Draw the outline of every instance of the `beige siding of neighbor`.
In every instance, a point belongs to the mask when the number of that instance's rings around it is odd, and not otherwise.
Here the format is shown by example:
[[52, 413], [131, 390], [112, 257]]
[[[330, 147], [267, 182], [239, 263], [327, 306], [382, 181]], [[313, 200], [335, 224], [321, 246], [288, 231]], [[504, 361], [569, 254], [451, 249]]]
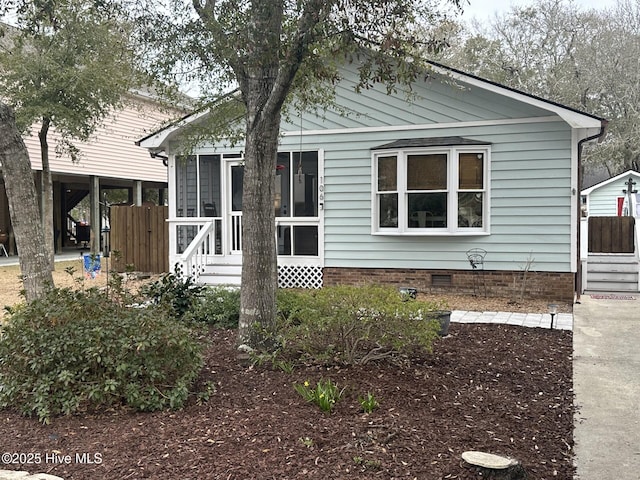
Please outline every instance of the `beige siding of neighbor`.
[[[148, 99], [138, 96], [129, 96], [121, 109], [108, 116], [89, 141], [74, 143], [81, 151], [80, 161], [75, 164], [68, 155], [59, 156], [56, 152], [56, 144], [60, 137], [52, 127], [48, 135], [50, 164], [52, 173], [89, 176], [90, 175], [131, 180], [167, 182], [167, 169], [159, 159], [152, 159], [147, 150], [135, 145], [135, 141], [156, 130], [172, 118], [178, 117], [182, 113], [175, 111], [171, 112]], [[38, 136], [40, 124], [34, 124], [30, 134], [24, 136], [33, 170], [42, 170], [40, 146]]]

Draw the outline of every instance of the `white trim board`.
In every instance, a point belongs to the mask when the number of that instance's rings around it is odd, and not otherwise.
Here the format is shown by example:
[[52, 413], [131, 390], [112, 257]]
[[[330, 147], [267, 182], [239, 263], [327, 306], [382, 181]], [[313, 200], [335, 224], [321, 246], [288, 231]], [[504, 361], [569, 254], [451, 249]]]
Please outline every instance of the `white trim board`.
[[281, 132], [281, 136], [297, 136], [349, 134], [360, 133], [371, 133], [401, 131], [428, 130], [436, 130], [448, 128], [464, 128], [503, 125], [509, 125], [556, 122], [565, 120], [557, 116], [546, 116], [544, 117], [529, 117], [514, 119], [484, 120], [480, 121], [419, 124], [392, 125], [371, 127], [351, 127], [335, 129], [324, 129], [300, 131], [285, 131]]
[[640, 173], [632, 170], [628, 170], [618, 175], [603, 181], [586, 189], [581, 192], [582, 195], [588, 195], [594, 191], [609, 184], [628, 176], [633, 176], [637, 179], [640, 179]]

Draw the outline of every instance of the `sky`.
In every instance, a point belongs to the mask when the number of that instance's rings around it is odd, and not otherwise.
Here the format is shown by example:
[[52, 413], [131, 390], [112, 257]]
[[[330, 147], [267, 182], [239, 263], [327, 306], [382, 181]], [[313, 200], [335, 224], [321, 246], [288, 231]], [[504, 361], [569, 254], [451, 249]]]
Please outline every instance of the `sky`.
[[[488, 18], [492, 18], [495, 12], [504, 13], [510, 10], [511, 6], [525, 6], [534, 2], [530, 0], [468, 0], [469, 4], [465, 6], [462, 18], [466, 20], [470, 20], [475, 17], [480, 20]], [[617, 0], [574, 0], [574, 2], [580, 9], [597, 9], [610, 8], [616, 5]]]

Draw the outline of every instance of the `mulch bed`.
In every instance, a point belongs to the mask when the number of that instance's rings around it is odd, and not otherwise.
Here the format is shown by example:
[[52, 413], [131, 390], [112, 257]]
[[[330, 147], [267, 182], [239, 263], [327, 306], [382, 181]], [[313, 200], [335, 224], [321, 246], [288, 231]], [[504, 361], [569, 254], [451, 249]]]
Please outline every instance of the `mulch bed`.
[[[259, 367], [243, 368], [236, 363], [234, 349], [235, 331], [212, 330], [213, 343], [200, 381], [211, 380], [218, 387], [207, 403], [200, 405], [193, 401], [181, 411], [134, 413], [125, 409], [54, 418], [49, 426], [8, 411], [0, 411], [0, 438], [3, 452], [40, 453], [40, 465], [0, 464], [0, 468], [44, 472], [70, 479], [114, 480], [119, 479], [284, 479], [288, 478], [411, 479], [484, 479], [461, 463], [461, 452], [477, 450], [513, 457], [522, 463], [531, 479], [573, 478], [573, 448], [572, 332], [500, 325], [452, 324], [449, 336], [438, 341], [431, 356], [405, 363], [404, 367], [385, 365], [342, 368], [311, 367], [297, 368], [291, 373]], [[348, 389], [332, 414], [324, 414], [314, 405], [305, 403], [293, 389], [292, 384], [329, 378]], [[381, 404], [372, 414], [362, 414], [357, 398], [371, 391]], [[71, 455], [71, 464], [56, 463], [53, 456]]]

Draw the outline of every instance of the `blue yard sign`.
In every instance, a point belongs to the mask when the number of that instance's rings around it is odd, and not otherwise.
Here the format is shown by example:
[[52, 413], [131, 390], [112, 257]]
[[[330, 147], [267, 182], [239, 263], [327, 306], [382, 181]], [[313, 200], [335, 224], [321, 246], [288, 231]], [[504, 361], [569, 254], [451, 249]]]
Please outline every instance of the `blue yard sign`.
[[94, 279], [100, 274], [101, 268], [101, 260], [99, 254], [90, 254], [88, 255], [83, 255], [84, 272], [86, 279]]

